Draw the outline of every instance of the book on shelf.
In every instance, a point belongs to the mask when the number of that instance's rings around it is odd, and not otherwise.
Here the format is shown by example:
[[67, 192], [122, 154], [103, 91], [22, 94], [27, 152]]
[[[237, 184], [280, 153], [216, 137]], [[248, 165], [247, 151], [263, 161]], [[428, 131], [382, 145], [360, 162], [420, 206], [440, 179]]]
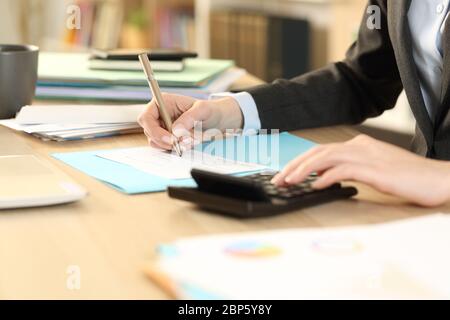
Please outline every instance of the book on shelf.
[[309, 23], [305, 20], [279, 17], [250, 12], [242, 12], [235, 10], [219, 10], [211, 12], [211, 54], [212, 58], [234, 59], [237, 65], [244, 67], [249, 72], [265, 80], [269, 81], [279, 78], [289, 78], [309, 71], [310, 61], [309, 53], [310, 49], [310, 32]]
[[124, 15], [123, 2], [120, 0], [94, 1], [90, 0], [79, 0], [74, 3], [80, 8], [81, 28], [67, 28], [64, 34], [63, 39], [64, 44], [69, 47], [76, 47], [83, 48], [92, 47], [104, 49], [114, 48], [118, 47]]
[[157, 26], [158, 35], [157, 36], [158, 46], [166, 48], [183, 48], [189, 50], [194, 50], [195, 46], [195, 26], [193, 5], [189, 6], [182, 4], [176, 7], [172, 6], [166, 6], [162, 5], [157, 7], [153, 17], [154, 21], [153, 26]]

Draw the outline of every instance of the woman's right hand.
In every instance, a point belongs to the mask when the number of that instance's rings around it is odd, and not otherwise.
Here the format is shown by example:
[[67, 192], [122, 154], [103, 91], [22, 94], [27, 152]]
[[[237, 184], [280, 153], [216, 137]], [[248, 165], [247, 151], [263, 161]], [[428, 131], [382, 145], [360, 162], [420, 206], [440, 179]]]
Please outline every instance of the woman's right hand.
[[167, 150], [172, 149], [174, 139], [178, 140], [183, 148], [189, 148], [193, 145], [202, 142], [194, 140], [193, 129], [200, 121], [203, 130], [216, 129], [223, 133], [227, 129], [241, 129], [243, 125], [243, 116], [239, 106], [236, 100], [230, 97], [213, 100], [199, 100], [189, 97], [172, 94], [163, 94], [163, 97], [167, 111], [172, 118], [173, 123], [172, 130], [172, 134], [167, 131], [160, 117], [156, 100], [154, 99], [150, 102], [145, 110], [139, 117], [138, 122], [142, 126], [151, 146]]

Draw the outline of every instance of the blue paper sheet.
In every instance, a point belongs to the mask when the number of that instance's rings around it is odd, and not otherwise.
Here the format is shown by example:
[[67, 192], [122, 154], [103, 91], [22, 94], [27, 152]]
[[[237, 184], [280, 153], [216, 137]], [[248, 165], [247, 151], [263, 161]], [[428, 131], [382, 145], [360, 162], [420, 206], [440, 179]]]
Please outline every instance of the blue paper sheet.
[[[297, 137], [288, 133], [282, 133], [278, 135], [265, 135], [243, 136], [235, 137], [224, 140], [218, 140], [204, 144], [197, 147], [204, 152], [234, 160], [257, 163], [270, 167], [271, 169], [278, 170], [283, 167], [291, 160], [300, 154], [305, 152], [315, 145], [313, 142]], [[108, 150], [97, 150], [85, 152], [65, 153], [53, 154], [53, 157], [105, 183], [122, 192], [129, 194], [134, 194], [164, 191], [169, 186], [195, 186], [195, 182], [191, 179], [176, 180], [172, 180], [145, 173], [130, 166], [122, 164], [95, 156], [100, 152]], [[256, 147], [258, 152], [254, 152]]]

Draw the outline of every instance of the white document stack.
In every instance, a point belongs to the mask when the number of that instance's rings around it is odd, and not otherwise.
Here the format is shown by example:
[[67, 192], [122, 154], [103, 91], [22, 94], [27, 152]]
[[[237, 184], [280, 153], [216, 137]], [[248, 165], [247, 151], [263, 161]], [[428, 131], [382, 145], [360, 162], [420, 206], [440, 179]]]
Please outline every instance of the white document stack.
[[450, 214], [437, 214], [428, 216], [377, 225], [337, 228], [295, 229], [243, 234], [208, 236], [183, 239], [159, 248], [159, 257], [156, 269], [172, 281], [180, 298], [219, 299], [450, 299]]
[[1, 120], [0, 124], [15, 130], [26, 132], [44, 140], [64, 141], [85, 139], [137, 132], [141, 130], [137, 122], [138, 115], [144, 110], [145, 105], [51, 105], [45, 106], [24, 106], [17, 115], [15, 119]]

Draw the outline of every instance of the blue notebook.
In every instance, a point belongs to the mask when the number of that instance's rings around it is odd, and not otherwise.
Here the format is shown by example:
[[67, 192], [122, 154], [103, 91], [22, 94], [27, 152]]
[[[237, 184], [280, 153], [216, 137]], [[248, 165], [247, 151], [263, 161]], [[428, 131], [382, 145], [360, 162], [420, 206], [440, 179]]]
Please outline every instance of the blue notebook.
[[[291, 160], [313, 147], [314, 143], [287, 133], [282, 133], [278, 135], [261, 135], [232, 137], [225, 140], [216, 140], [196, 147], [206, 153], [227, 158], [227, 159], [262, 164], [274, 170], [280, 170]], [[97, 154], [108, 150], [96, 150], [94, 151], [52, 154], [55, 158], [97, 179], [126, 194], [134, 194], [164, 191], [169, 186], [180, 186], [191, 187], [196, 185], [193, 179], [172, 180], [146, 173], [127, 165], [98, 157]]]

